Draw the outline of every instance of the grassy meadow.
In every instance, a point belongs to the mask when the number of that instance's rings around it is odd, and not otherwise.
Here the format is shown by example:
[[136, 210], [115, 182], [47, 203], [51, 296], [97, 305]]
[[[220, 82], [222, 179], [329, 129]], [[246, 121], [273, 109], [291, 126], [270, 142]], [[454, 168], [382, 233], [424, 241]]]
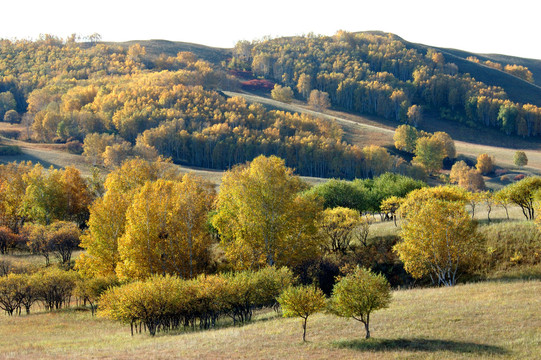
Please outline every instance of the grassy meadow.
[[0, 315], [0, 359], [88, 359], [92, 358], [115, 359], [277, 359], [354, 359], [536, 359], [541, 353], [541, 317], [538, 312], [541, 307], [541, 281], [517, 281], [513, 282], [489, 282], [461, 285], [450, 288], [435, 288], [394, 291], [391, 306], [373, 314], [371, 322], [372, 339], [366, 341], [361, 323], [324, 314], [316, 314], [308, 320], [307, 343], [303, 344], [300, 319], [284, 319], [271, 310], [259, 314], [254, 322], [241, 327], [229, 326], [207, 331], [171, 333], [162, 333], [153, 338], [144, 333], [130, 336], [130, 327], [91, 316], [89, 311], [69, 310], [10, 317]]

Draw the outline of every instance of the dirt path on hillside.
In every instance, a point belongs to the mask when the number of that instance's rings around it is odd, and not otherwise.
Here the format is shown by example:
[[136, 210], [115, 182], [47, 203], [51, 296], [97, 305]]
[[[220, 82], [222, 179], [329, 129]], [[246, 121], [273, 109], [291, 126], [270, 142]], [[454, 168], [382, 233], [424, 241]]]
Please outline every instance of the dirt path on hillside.
[[[303, 113], [316, 117], [328, 120], [334, 120], [344, 128], [345, 136], [347, 140], [353, 144], [364, 146], [368, 144], [374, 144], [382, 146], [392, 146], [394, 131], [396, 126], [388, 125], [381, 125], [367, 117], [359, 116], [335, 111], [317, 112], [298, 102], [287, 104], [268, 98], [251, 94], [237, 92], [223, 91], [227, 96], [241, 96], [251, 103], [255, 102], [281, 110]], [[513, 159], [516, 149], [486, 145], [475, 144], [463, 141], [455, 141], [457, 153], [462, 154], [475, 160], [477, 156], [484, 153], [495, 156], [496, 164], [502, 167], [510, 168], [514, 169]], [[528, 157], [529, 163], [525, 170], [537, 174], [541, 173], [541, 151], [535, 150], [525, 150]]]

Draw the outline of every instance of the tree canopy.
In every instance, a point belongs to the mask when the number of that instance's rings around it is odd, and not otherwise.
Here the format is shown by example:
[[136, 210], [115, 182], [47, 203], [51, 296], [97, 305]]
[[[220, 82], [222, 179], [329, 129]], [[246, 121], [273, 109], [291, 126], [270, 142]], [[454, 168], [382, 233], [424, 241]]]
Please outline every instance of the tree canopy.
[[294, 175], [292, 169], [286, 167], [283, 160], [272, 156], [268, 157], [260, 156], [253, 160], [249, 165], [236, 167], [224, 174], [220, 191], [218, 195], [216, 212], [211, 221], [220, 234], [222, 247], [235, 268], [257, 268], [264, 265], [292, 266], [317, 255], [320, 251], [316, 235], [317, 229], [316, 225], [320, 215], [320, 204], [312, 197], [301, 196], [300, 192], [308, 187], [298, 176]]

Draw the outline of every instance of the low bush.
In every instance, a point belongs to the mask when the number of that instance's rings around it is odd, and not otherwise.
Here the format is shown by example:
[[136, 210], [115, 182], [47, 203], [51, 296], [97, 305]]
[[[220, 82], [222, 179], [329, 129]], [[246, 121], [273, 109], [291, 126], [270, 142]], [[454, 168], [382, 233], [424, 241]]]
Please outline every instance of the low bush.
[[74, 140], [75, 141], [70, 141], [65, 144], [66, 149], [69, 153], [74, 154], [81, 155], [83, 152], [83, 145], [80, 141]]
[[14, 156], [22, 154], [22, 151], [20, 147], [15, 145], [3, 145], [5, 146], [0, 146], [0, 156]]
[[20, 132], [19, 130], [0, 130], [0, 136], [12, 139], [16, 139], [19, 138]]

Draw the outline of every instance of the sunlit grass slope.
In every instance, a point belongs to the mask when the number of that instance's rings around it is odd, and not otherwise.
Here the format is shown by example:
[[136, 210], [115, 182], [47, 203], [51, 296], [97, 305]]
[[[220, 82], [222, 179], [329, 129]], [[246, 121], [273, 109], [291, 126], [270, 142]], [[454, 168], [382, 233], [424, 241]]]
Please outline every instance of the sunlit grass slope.
[[272, 311], [260, 315], [256, 321], [243, 327], [226, 327], [209, 331], [168, 334], [162, 334], [154, 338], [144, 334], [131, 337], [129, 327], [90, 316], [87, 311], [65, 311], [17, 317], [0, 316], [0, 358], [52, 358], [57, 359], [90, 358], [140, 359], [342, 359], [537, 359], [541, 353], [541, 281], [520, 282], [489, 282], [456, 286], [452, 288], [438, 288], [395, 291], [390, 308], [374, 313], [372, 319], [372, 340], [364, 340], [362, 325], [354, 321], [321, 314], [309, 318], [306, 345], [301, 342], [301, 325], [298, 319], [282, 319]]

